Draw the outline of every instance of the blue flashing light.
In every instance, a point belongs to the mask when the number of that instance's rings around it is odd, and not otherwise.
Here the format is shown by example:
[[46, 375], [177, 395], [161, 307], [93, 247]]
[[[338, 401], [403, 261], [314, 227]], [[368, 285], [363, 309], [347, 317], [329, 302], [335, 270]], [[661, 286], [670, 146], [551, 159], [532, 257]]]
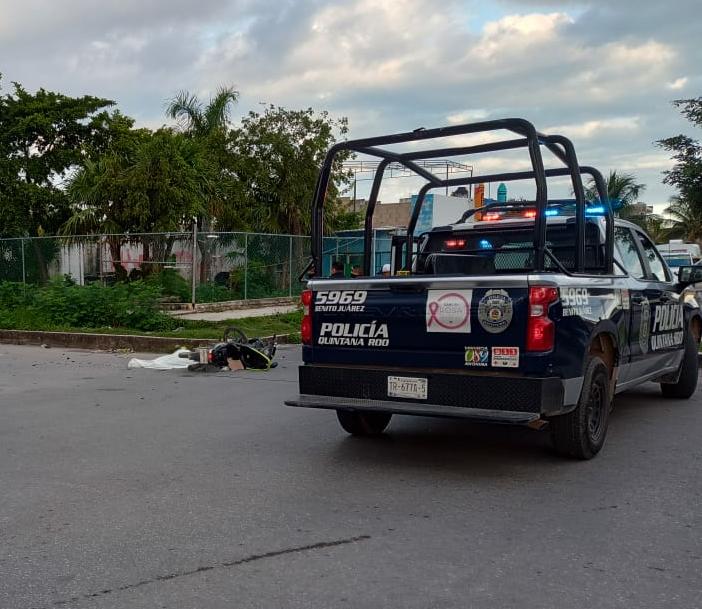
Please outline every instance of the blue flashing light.
[[480, 248], [485, 249], [492, 249], [493, 246], [492, 246], [491, 242], [486, 239], [480, 239], [479, 244]]
[[546, 210], [545, 211], [545, 216], [549, 217], [558, 216], [559, 214], [557, 209], [548, 209]]
[[603, 206], [598, 206], [596, 207], [592, 207], [586, 208], [585, 213], [587, 215], [597, 215], [604, 214], [605, 211]]

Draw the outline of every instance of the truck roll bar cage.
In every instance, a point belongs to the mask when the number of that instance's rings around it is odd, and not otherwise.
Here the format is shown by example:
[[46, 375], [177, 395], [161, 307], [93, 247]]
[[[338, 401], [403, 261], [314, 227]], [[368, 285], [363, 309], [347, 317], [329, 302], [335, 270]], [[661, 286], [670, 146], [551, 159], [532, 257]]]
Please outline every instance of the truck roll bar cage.
[[[323, 241], [323, 209], [334, 160], [339, 151], [350, 151], [380, 158], [370, 191], [364, 223], [364, 253], [363, 274], [369, 276], [371, 272], [372, 221], [385, 169], [391, 163], [399, 163], [428, 181], [420, 189], [408, 226], [406, 242], [408, 246], [406, 269], [411, 268], [415, 228], [427, 193], [432, 189], [492, 182], [520, 180], [534, 180], [536, 187], [536, 215], [534, 221], [534, 271], [545, 272], [545, 258], [554, 256], [547, 250], [546, 241], [547, 177], [570, 176], [575, 195], [576, 207], [575, 273], [583, 273], [585, 265], [585, 201], [582, 174], [590, 175], [593, 179], [604, 210], [606, 226], [605, 261], [607, 273], [613, 273], [613, 242], [614, 228], [612, 211], [603, 177], [594, 167], [579, 166], [573, 143], [562, 135], [546, 135], [537, 131], [531, 122], [516, 117], [430, 129], [418, 129], [411, 132], [339, 142], [330, 148], [322, 164], [316, 185], [312, 207], [312, 228], [311, 259], [306, 270], [312, 267], [315, 275], [319, 273], [322, 261]], [[491, 174], [480, 176], [443, 179], [416, 164], [415, 160], [486, 153], [527, 147], [532, 171]], [[403, 143], [500, 130], [509, 131], [521, 137], [483, 144], [430, 149], [400, 153], [378, 147]], [[544, 146], [566, 167], [545, 170], [540, 146]]]

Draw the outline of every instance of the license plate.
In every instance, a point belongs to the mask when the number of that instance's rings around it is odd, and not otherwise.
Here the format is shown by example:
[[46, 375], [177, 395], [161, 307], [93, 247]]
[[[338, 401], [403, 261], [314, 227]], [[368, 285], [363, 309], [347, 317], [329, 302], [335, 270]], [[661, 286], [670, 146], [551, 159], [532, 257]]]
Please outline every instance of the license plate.
[[427, 399], [427, 392], [428, 382], [426, 378], [408, 377], [389, 376], [387, 380], [388, 382], [388, 396], [393, 397], [417, 399]]

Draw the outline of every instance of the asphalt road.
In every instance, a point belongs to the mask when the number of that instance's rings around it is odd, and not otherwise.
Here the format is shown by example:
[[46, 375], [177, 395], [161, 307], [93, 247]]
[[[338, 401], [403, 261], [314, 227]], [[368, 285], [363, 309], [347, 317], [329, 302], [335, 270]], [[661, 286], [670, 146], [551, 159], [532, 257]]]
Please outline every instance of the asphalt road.
[[663, 401], [655, 384], [618, 398], [604, 452], [590, 462], [565, 461], [549, 453], [546, 432], [428, 419], [395, 418], [384, 439], [351, 439], [341, 431], [332, 412], [284, 408], [283, 399], [296, 393], [297, 348], [283, 349], [280, 368], [271, 372], [206, 375], [126, 369], [126, 356], [0, 345], [0, 608], [190, 608], [194, 609], [399, 608], [695, 608], [702, 605], [702, 474], [702, 404], [699, 396], [684, 402]]

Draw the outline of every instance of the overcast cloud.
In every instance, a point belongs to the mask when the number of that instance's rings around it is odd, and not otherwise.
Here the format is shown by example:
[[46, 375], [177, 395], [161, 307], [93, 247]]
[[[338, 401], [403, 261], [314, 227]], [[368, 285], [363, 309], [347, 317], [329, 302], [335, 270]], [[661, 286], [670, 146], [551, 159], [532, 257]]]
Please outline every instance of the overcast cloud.
[[[0, 71], [6, 84], [15, 79], [30, 89], [42, 87], [77, 95], [87, 93], [114, 99], [121, 110], [149, 127], [164, 123], [164, 102], [181, 88], [207, 95], [221, 84], [234, 84], [242, 93], [237, 113], [257, 108], [260, 101], [291, 107], [312, 107], [349, 117], [352, 138], [503, 116], [526, 116], [544, 131], [560, 131], [574, 139], [581, 160], [605, 170], [612, 168], [633, 172], [648, 186], [645, 201], [663, 205], [672, 192], [659, 181], [670, 160], [653, 145], [654, 140], [690, 129], [668, 102], [674, 98], [702, 96], [702, 8], [699, 0], [582, 0], [358, 0], [336, 1], [306, 0], [118, 0], [0, 0]], [[476, 160], [476, 169], [483, 173], [508, 166], [512, 159]], [[413, 183], [396, 183], [383, 199], [411, 192]]]

